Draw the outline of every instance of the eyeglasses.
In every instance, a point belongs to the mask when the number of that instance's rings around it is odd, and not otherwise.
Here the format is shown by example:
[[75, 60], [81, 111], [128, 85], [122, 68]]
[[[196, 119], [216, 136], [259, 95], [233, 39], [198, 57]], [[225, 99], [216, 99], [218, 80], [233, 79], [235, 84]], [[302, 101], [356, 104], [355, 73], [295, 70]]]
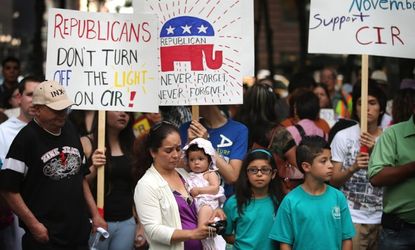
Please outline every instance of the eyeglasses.
[[265, 168], [261, 169], [253, 168], [248, 168], [247, 171], [248, 174], [255, 175], [259, 173], [257, 172], [260, 172], [265, 175], [270, 175], [273, 171], [273, 169], [271, 168]]

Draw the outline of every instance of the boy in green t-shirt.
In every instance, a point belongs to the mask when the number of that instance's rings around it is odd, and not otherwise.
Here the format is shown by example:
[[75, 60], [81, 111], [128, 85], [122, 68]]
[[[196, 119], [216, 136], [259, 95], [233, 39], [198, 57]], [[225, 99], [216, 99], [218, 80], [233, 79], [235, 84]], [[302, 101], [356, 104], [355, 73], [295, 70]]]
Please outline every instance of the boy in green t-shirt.
[[280, 206], [277, 213], [277, 217], [271, 230], [269, 237], [274, 240], [279, 241], [281, 250], [294, 249], [306, 249], [333, 250], [337, 249], [348, 250], [352, 250], [352, 243], [351, 239], [355, 233], [346, 199], [343, 193], [325, 184], [325, 182], [329, 181], [333, 173], [333, 166], [330, 159], [331, 155], [329, 146], [325, 140], [318, 136], [310, 136], [303, 139], [296, 152], [297, 165], [304, 174], [305, 178], [304, 183], [293, 190], [285, 197]]

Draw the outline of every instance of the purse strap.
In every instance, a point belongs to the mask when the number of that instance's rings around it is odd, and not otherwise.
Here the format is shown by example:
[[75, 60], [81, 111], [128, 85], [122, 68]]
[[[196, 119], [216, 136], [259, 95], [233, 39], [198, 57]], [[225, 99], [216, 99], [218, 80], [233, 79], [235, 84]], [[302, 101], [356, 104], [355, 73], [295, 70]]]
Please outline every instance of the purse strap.
[[277, 127], [279, 126], [277, 126], [273, 128], [271, 134], [271, 138], [270, 140], [267, 148], [270, 149], [271, 149], [272, 144], [274, 139], [274, 137], [277, 131]]

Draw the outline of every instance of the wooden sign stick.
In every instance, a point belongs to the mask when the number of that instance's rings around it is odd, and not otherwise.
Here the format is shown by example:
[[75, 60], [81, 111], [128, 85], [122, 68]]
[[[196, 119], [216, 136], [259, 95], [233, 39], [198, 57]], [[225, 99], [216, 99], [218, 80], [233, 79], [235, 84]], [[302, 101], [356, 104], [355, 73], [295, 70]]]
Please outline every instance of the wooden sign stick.
[[192, 120], [199, 120], [199, 106], [197, 105], [192, 105]]
[[[364, 54], [366, 55], [362, 55], [361, 76], [361, 115], [360, 119], [361, 133], [367, 132], [367, 118], [368, 96], [368, 62], [369, 60], [368, 55]], [[364, 153], [368, 153], [369, 149], [365, 146], [361, 144], [360, 151], [360, 152]], [[358, 100], [354, 100], [352, 101], [356, 101]]]
[[[368, 55], [364, 54], [363, 56], [362, 54], [361, 75], [361, 115], [360, 120], [361, 132], [367, 132], [367, 118], [368, 98], [368, 63], [369, 59]], [[357, 100], [352, 100], [355, 101]]]
[[[103, 218], [104, 214], [104, 188], [105, 166], [102, 166], [97, 168], [97, 203], [98, 211]], [[104, 150], [105, 148], [105, 128], [106, 112], [101, 110], [98, 113], [98, 149]]]

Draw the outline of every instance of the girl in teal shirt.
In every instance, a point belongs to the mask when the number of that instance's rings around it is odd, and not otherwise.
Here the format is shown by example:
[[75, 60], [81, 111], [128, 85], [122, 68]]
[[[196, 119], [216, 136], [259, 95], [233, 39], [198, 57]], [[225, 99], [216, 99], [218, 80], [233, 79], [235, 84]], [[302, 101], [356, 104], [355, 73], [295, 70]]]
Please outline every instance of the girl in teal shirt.
[[269, 233], [274, 221], [278, 205], [281, 198], [281, 194], [279, 180], [276, 176], [277, 171], [274, 159], [269, 151], [264, 149], [256, 149], [247, 154], [243, 162], [239, 177], [235, 185], [236, 190], [235, 195], [231, 196], [225, 203], [224, 208], [227, 218], [227, 225], [224, 237], [229, 244], [233, 244], [233, 249], [241, 249], [245, 250], [254, 249], [258, 249], [269, 250], [277, 248], [277, 244], [268, 238]]

